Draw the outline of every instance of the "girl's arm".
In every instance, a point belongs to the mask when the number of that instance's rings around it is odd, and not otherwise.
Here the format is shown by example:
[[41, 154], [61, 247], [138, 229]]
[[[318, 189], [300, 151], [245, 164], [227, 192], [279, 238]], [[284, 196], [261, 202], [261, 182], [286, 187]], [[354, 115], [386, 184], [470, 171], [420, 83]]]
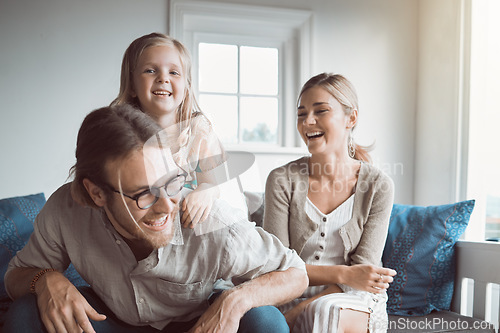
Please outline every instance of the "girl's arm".
[[215, 183], [215, 178], [212, 174], [212, 170], [199, 173], [198, 179], [198, 184], [197, 188], [187, 195], [182, 204], [181, 208], [183, 212], [181, 219], [181, 224], [185, 227], [193, 228], [197, 224], [204, 221], [208, 216], [212, 208], [213, 203], [220, 195], [219, 187]]
[[201, 183], [197, 188], [187, 195], [182, 204], [182, 209], [183, 213], [181, 216], [181, 224], [186, 228], [194, 228], [197, 224], [206, 220], [212, 208], [214, 200], [216, 200], [219, 196], [219, 191], [217, 186], [205, 183]]
[[210, 123], [203, 114], [198, 114], [193, 120], [191, 131], [192, 138], [190, 140], [187, 159], [189, 161], [195, 160], [198, 163], [196, 173], [197, 187], [184, 199], [181, 209], [183, 213], [181, 218], [181, 222], [184, 227], [189, 227], [193, 228], [197, 224], [204, 221], [208, 216], [212, 208], [213, 203], [220, 195], [220, 191], [217, 185], [216, 169], [225, 162], [225, 152], [223, 147], [212, 128]]

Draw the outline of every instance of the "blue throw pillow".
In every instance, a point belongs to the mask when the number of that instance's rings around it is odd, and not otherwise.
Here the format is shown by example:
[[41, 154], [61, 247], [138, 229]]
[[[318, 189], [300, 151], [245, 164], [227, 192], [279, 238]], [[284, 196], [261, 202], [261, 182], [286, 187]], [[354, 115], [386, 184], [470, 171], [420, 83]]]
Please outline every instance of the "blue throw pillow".
[[395, 315], [415, 316], [425, 315], [434, 310], [449, 310], [453, 293], [455, 269], [454, 245], [465, 230], [475, 203], [474, 199], [453, 204], [425, 207], [394, 204], [391, 215], [388, 235], [383, 255], [383, 266], [393, 268], [398, 272], [388, 290], [387, 313]]
[[8, 298], [4, 286], [4, 277], [9, 261], [17, 252], [23, 248], [33, 231], [33, 225], [35, 218], [45, 203], [45, 198], [43, 193], [0, 200], [0, 299]]
[[[0, 328], [3, 322], [3, 314], [8, 308], [11, 302], [6, 292], [4, 285], [4, 276], [10, 259], [20, 250], [24, 247], [34, 229], [33, 224], [36, 217], [42, 208], [46, 201], [43, 192], [38, 194], [9, 198], [0, 200]], [[69, 280], [77, 286], [87, 285], [87, 283], [81, 278], [72, 265], [66, 270], [65, 275]]]

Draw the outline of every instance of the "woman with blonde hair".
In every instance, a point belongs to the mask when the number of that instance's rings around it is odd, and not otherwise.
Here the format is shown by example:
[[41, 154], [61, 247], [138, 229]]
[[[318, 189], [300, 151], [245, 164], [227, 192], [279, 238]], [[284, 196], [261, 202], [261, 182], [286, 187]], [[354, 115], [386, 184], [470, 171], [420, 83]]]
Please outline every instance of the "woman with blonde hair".
[[352, 132], [358, 121], [358, 104], [356, 92], [352, 84], [342, 75], [323, 73], [313, 77], [306, 82], [299, 94], [297, 112], [297, 128], [311, 155], [291, 162], [272, 171], [267, 179], [263, 228], [276, 235], [285, 245], [297, 251], [306, 264], [310, 282], [309, 287], [301, 297], [281, 307], [292, 332], [384, 332], [387, 328], [386, 291], [396, 272], [391, 269], [381, 267], [381, 259], [386, 237], [393, 200], [393, 182], [388, 176], [371, 164], [368, 149], [354, 143]]

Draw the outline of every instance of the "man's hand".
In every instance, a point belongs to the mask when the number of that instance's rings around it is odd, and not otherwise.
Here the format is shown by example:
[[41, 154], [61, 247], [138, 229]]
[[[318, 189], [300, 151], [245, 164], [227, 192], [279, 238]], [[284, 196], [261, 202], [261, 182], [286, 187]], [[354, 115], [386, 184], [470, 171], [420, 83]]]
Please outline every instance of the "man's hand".
[[308, 280], [306, 272], [299, 268], [289, 268], [284, 271], [273, 271], [254, 278], [223, 292], [201, 317], [189, 333], [203, 333], [207, 332], [220, 333], [236, 333], [239, 327], [239, 323], [241, 319], [250, 309], [267, 305], [276, 305], [283, 304], [301, 295], [308, 285]]
[[96, 321], [106, 320], [106, 316], [98, 313], [89, 305], [87, 301], [70, 281], [61, 273], [54, 271], [46, 273], [37, 281], [36, 288], [38, 306], [42, 321], [49, 333], [60, 333], [64, 332], [73, 333], [81, 333], [82, 331], [86, 333], [95, 333], [89, 318]]
[[238, 330], [240, 320], [246, 312], [244, 306], [241, 306], [241, 302], [237, 302], [233, 296], [234, 288], [223, 292], [199, 319], [195, 325], [188, 333], [203, 333], [207, 332], [216, 333], [236, 333]]

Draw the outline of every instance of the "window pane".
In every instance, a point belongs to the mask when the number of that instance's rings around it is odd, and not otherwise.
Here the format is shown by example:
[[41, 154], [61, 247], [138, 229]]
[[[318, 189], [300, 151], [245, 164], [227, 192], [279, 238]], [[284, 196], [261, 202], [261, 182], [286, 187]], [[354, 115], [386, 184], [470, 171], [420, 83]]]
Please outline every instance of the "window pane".
[[267, 48], [242, 46], [240, 49], [240, 64], [241, 70], [240, 75], [240, 85], [241, 93], [248, 94], [271, 95], [278, 95], [278, 49], [274, 48]]
[[251, 142], [278, 143], [278, 103], [277, 98], [270, 98], [242, 97], [240, 106], [241, 110], [242, 140], [245, 142]]
[[[498, 97], [500, 93], [500, 40], [497, 35], [500, 30], [500, 22], [497, 18], [500, 14], [500, 3], [496, 0], [487, 0], [483, 1], [472, 2], [472, 32], [470, 102], [469, 137], [467, 196], [477, 200], [471, 218], [467, 232], [473, 236], [467, 238], [476, 240], [493, 239], [500, 239], [500, 177], [497, 169], [500, 164], [500, 149], [498, 145], [500, 141], [500, 132], [497, 127], [500, 122], [500, 101]], [[476, 235], [479, 231], [483, 231], [483, 235]]]
[[207, 116], [210, 120], [219, 139], [224, 143], [236, 144], [238, 141], [238, 108], [236, 96], [225, 96], [205, 94], [200, 94], [200, 105], [201, 109]]
[[233, 93], [237, 93], [238, 63], [238, 51], [236, 45], [215, 44], [207, 43], [199, 43], [199, 90], [205, 92], [212, 92]]
[[500, 194], [493, 192], [495, 191], [491, 191], [487, 194], [486, 201], [486, 218], [485, 235], [485, 239], [500, 239]]

